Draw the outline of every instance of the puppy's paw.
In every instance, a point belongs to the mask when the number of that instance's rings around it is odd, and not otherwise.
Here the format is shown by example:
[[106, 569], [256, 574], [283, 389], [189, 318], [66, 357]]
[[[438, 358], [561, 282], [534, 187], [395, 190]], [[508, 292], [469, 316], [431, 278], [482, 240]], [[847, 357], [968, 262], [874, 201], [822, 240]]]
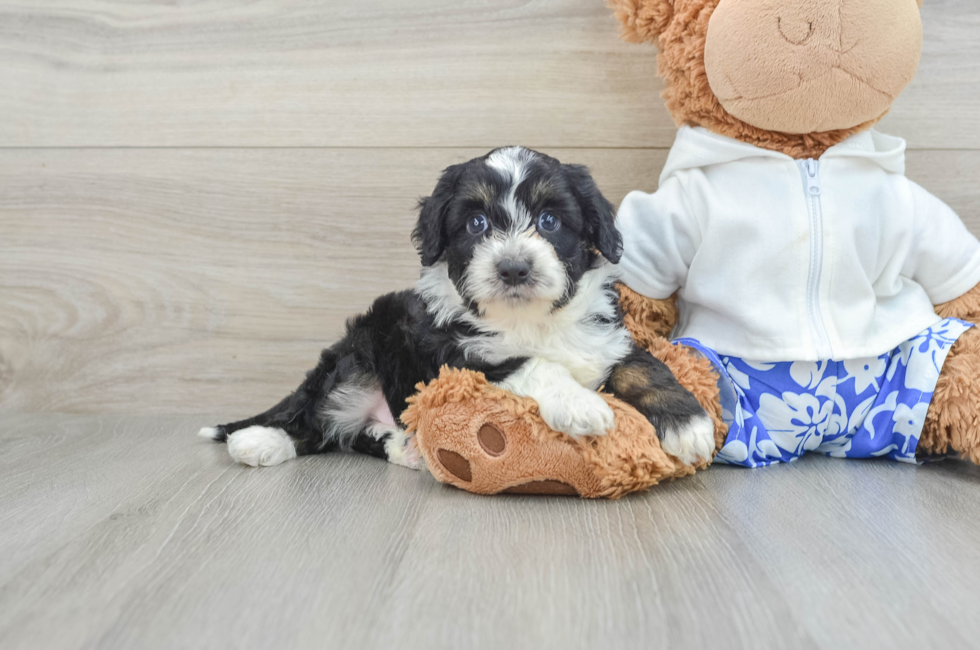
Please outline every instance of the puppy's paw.
[[613, 411], [598, 393], [584, 389], [580, 390], [557, 392], [538, 402], [541, 417], [553, 430], [561, 432], [573, 437], [604, 435], [616, 425]]
[[227, 440], [228, 452], [235, 461], [252, 467], [277, 465], [297, 456], [294, 442], [284, 430], [276, 428], [257, 426], [253, 426], [238, 431], [230, 435]]
[[385, 441], [385, 451], [388, 461], [394, 464], [416, 470], [422, 469], [422, 461], [416, 443], [414, 435], [409, 437], [401, 428], [392, 427], [388, 437]]
[[715, 450], [714, 423], [706, 414], [700, 414], [683, 421], [661, 426], [658, 430], [663, 450], [687, 465], [693, 465], [702, 460], [710, 461]]

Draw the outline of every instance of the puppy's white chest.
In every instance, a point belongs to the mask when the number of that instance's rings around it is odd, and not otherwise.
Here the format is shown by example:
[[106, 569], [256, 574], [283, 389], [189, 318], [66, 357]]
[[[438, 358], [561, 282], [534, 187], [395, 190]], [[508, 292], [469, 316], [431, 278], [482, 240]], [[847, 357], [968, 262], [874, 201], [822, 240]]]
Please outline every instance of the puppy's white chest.
[[627, 354], [629, 338], [624, 329], [611, 327], [601, 329], [576, 322], [559, 327], [529, 327], [504, 332], [502, 344], [510, 356], [522, 356], [542, 358], [565, 367], [577, 382], [588, 388], [598, 388], [610, 368]]

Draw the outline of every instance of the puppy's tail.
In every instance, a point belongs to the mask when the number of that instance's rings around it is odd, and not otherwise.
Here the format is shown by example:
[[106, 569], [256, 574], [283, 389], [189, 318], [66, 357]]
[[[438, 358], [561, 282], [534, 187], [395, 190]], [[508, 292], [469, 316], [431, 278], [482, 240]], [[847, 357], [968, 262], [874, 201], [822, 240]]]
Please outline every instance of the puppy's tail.
[[226, 442], [229, 436], [239, 430], [254, 426], [268, 426], [293, 430], [284, 424], [296, 420], [296, 408], [294, 404], [294, 396], [289, 396], [272, 408], [265, 412], [253, 417], [238, 421], [221, 425], [204, 427], [198, 431], [198, 436], [217, 442]]
[[201, 428], [198, 432], [199, 437], [219, 442], [226, 442], [229, 435], [239, 430], [256, 425], [266, 425], [269, 420], [266, 413], [261, 414], [261, 415], [241, 421], [220, 425]]
[[218, 426], [201, 428], [198, 432], [199, 437], [208, 439], [217, 442], [225, 442], [227, 439], [227, 432], [224, 426], [220, 425]]

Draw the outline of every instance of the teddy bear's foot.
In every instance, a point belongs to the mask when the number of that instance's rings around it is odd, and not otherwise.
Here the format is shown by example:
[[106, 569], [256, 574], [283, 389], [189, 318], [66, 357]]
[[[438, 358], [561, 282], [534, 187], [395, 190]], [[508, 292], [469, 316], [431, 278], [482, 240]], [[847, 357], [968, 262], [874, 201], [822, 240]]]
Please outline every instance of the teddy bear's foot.
[[918, 457], [956, 452], [980, 465], [980, 328], [974, 328], [965, 332], [953, 346], [943, 367], [917, 448]]
[[430, 472], [439, 480], [465, 490], [482, 494], [513, 493], [518, 494], [593, 495], [601, 488], [576, 445], [561, 439], [538, 440], [530, 423], [509, 410], [496, 399], [485, 397], [474, 397], [465, 401], [448, 404], [435, 411], [430, 409], [416, 436]]
[[[539, 458], [547, 467], [533, 468], [530, 473], [523, 467], [518, 468], [506, 458], [509, 454], [527, 457], [527, 453], [521, 454], [521, 447], [527, 447], [526, 431], [510, 422], [501, 426], [493, 423], [475, 420], [476, 433], [472, 436], [479, 447], [477, 451], [469, 444], [440, 446], [434, 450], [434, 463], [442, 470], [452, 475], [452, 480], [447, 481], [465, 489], [484, 493], [541, 494], [579, 496], [591, 486], [581, 484], [582, 476], [580, 459], [571, 457], [561, 458], [565, 449], [546, 450], [552, 458]], [[510, 429], [512, 434], [510, 444], [505, 429]], [[446, 446], [456, 447], [460, 451], [454, 451]], [[547, 475], [555, 478], [541, 478]], [[579, 483], [578, 487], [569, 481]], [[508, 487], [501, 487], [506, 484], [513, 484]], [[518, 460], [517, 466], [524, 465]]]
[[550, 430], [539, 414], [534, 400], [517, 397], [487, 382], [481, 373], [444, 369], [439, 377], [413, 397], [402, 419], [416, 434], [417, 444], [429, 470], [440, 481], [477, 494], [542, 494], [614, 498], [649, 487], [664, 479], [693, 473], [694, 469], [677, 461], [662, 450], [650, 423], [633, 408], [609, 396], [602, 397], [615, 413], [616, 427], [605, 436], [574, 438]]

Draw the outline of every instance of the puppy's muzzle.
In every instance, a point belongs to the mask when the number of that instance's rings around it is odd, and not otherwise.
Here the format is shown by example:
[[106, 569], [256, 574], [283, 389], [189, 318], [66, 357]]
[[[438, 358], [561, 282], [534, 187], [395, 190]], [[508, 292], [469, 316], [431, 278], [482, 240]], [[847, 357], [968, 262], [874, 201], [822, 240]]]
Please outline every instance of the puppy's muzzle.
[[532, 266], [530, 261], [522, 259], [504, 259], [499, 262], [497, 266], [497, 273], [499, 278], [505, 285], [512, 286], [517, 286], [525, 284], [529, 281], [530, 273]]

